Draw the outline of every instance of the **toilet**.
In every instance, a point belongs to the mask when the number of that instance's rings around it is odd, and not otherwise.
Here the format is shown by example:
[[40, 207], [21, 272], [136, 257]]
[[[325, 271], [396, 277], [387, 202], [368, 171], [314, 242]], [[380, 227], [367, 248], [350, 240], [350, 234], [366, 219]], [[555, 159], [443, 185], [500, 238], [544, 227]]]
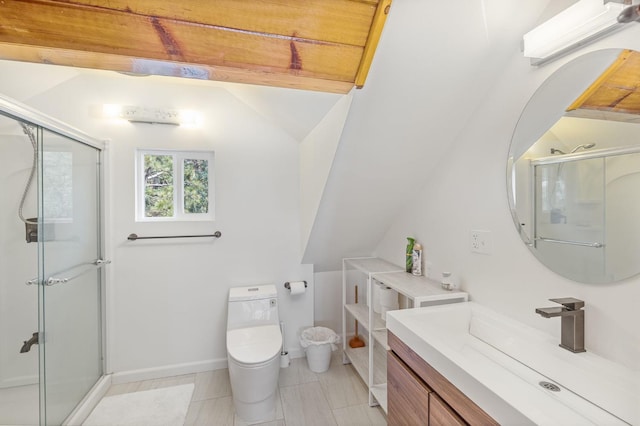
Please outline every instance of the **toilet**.
[[277, 386], [280, 367], [280, 354], [283, 342], [279, 323], [277, 292], [274, 285], [231, 288], [229, 292], [227, 326], [227, 343], [228, 365], [233, 398], [236, 414], [244, 421], [253, 423], [275, 419]]

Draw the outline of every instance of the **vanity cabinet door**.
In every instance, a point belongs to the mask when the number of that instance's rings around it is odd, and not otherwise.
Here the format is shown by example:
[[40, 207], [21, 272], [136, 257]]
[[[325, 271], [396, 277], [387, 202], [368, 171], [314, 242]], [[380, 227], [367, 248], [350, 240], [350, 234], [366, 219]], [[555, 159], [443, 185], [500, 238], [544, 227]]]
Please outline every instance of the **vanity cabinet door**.
[[422, 380], [411, 371], [393, 352], [389, 351], [387, 358], [388, 411], [387, 418], [389, 426], [415, 426], [422, 425], [427, 426], [429, 423], [429, 396], [432, 391], [426, 386]]
[[467, 424], [435, 393], [431, 393], [429, 403], [429, 426], [456, 426], [458, 425], [463, 426]]

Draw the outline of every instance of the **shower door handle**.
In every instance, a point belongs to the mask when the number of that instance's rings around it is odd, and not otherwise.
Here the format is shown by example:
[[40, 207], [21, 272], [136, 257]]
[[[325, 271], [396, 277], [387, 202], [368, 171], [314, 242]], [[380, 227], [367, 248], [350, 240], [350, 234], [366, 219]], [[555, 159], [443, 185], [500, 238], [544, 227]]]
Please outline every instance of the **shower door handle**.
[[[93, 268], [89, 268], [75, 275], [68, 277], [58, 278], [54, 277], [50, 277], [44, 281], [44, 285], [49, 286], [58, 285], [56, 284], [66, 283], [94, 269]], [[57, 273], [58, 274], [64, 273], [77, 268], [81, 266], [88, 266], [93, 265], [100, 268], [111, 263], [111, 260], [97, 259], [96, 260], [89, 262], [77, 265], [73, 267]], [[39, 283], [38, 278], [34, 278], [25, 282], [26, 285], [34, 285]]]
[[[69, 278], [59, 278], [49, 277], [44, 283], [45, 285], [50, 286], [62, 283], [65, 283], [69, 281]], [[37, 278], [33, 278], [35, 279], [27, 280], [25, 284], [30, 286], [31, 285], [35, 285], [39, 282]]]
[[45, 281], [45, 285], [50, 286], [57, 285], [55, 284], [67, 283], [71, 278], [58, 278], [50, 277]]

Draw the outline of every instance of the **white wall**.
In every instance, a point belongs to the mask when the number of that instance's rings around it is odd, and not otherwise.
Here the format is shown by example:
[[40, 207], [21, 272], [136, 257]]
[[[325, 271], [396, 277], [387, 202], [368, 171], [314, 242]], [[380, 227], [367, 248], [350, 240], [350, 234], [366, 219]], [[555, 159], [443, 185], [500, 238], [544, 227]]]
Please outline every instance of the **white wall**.
[[303, 258], [304, 262], [314, 263], [316, 272], [338, 270], [341, 266], [341, 258], [370, 255], [404, 204], [413, 197], [417, 186], [421, 185], [431, 168], [441, 162], [450, 145], [488, 91], [511, 51], [518, 48], [520, 37], [546, 6], [547, 0], [516, 2], [509, 0], [442, 2], [408, 0], [393, 3], [364, 88], [355, 92], [350, 111]]
[[[300, 356], [297, 334], [299, 328], [313, 324], [313, 266], [300, 264], [299, 179], [299, 144], [291, 136], [224, 89], [214, 84], [178, 81], [164, 78], [140, 78], [95, 72], [74, 77], [27, 101], [29, 105], [98, 137], [109, 139], [111, 215], [111, 232], [107, 237], [112, 246], [108, 308], [110, 371], [121, 373], [151, 369], [151, 375], [224, 366], [226, 355], [225, 335], [227, 294], [230, 287], [260, 283], [275, 283], [279, 291], [281, 316], [287, 331], [286, 342], [293, 356]], [[136, 223], [134, 219], [134, 153], [136, 148], [206, 149], [215, 151], [216, 218], [214, 223]], [[114, 125], [89, 113], [104, 103], [197, 109], [204, 114], [205, 126], [198, 130], [169, 126], [125, 123]], [[223, 232], [219, 240], [206, 239], [128, 242], [127, 234], [156, 235], [211, 233], [216, 230]], [[284, 291], [283, 282], [306, 279], [311, 287], [306, 294], [293, 299]]]
[[[534, 313], [535, 308], [553, 305], [547, 299], [555, 297], [576, 297], [586, 301], [586, 345], [588, 350], [635, 369], [640, 367], [640, 330], [636, 325], [638, 321], [637, 305], [640, 300], [640, 277], [605, 285], [588, 285], [567, 280], [550, 271], [536, 260], [521, 241], [510, 216], [506, 188], [506, 163], [509, 144], [520, 113], [533, 93], [552, 72], [580, 52], [543, 67], [533, 68], [515, 48], [511, 60], [482, 104], [457, 138], [444, 161], [429, 170], [429, 178], [414, 200], [403, 209], [377, 248], [377, 255], [400, 264], [404, 255], [405, 236], [414, 235], [424, 246], [425, 260], [432, 262], [435, 274], [448, 269], [459, 278], [462, 288], [470, 293], [472, 299], [523, 322], [560, 337], [560, 321], [544, 319]], [[586, 49], [582, 53], [598, 48], [627, 47], [640, 49], [640, 25], [634, 25]], [[490, 256], [470, 252], [470, 231], [478, 229], [491, 230], [494, 250]]]
[[[338, 334], [342, 333], [342, 271], [331, 271], [329, 272], [319, 272], [314, 274], [315, 287], [314, 302], [314, 325], [327, 327], [333, 330]], [[350, 326], [349, 329], [354, 328]]]
[[349, 110], [353, 96], [353, 91], [340, 99], [320, 122], [304, 139], [300, 145], [300, 197], [302, 250], [305, 250], [328, 177], [330, 173], [336, 151]]
[[[0, 248], [0, 335], [3, 339], [0, 343], [0, 388], [38, 382], [38, 346], [33, 346], [28, 353], [19, 353], [22, 343], [38, 331], [38, 287], [25, 285], [26, 281], [38, 276], [36, 243], [25, 243], [25, 226], [18, 216], [18, 207], [31, 169], [33, 152], [28, 137], [24, 135], [18, 124], [7, 118], [0, 117], [0, 169], [1, 173], [0, 182]], [[37, 183], [35, 177], [23, 210], [25, 217], [37, 217], [36, 201]]]

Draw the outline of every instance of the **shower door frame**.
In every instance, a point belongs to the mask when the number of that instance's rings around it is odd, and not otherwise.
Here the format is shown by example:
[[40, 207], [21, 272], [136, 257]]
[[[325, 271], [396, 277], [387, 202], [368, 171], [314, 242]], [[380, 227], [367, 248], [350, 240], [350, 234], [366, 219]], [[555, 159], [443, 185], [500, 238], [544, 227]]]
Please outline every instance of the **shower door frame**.
[[[109, 197], [108, 178], [108, 141], [95, 138], [65, 123], [26, 105], [0, 94], [0, 113], [8, 118], [38, 126], [38, 127], [70, 139], [76, 142], [97, 149], [99, 162], [98, 166], [99, 204], [97, 221], [99, 225], [98, 235], [99, 243], [99, 249], [105, 259], [112, 259], [111, 246], [107, 239], [110, 220], [108, 206]], [[109, 302], [110, 274], [105, 273], [107, 268], [99, 268], [101, 275], [101, 287], [100, 291], [101, 301], [101, 350], [102, 376], [90, 391], [69, 415], [66, 420], [65, 424], [71, 420], [84, 420], [101, 396], [100, 393], [106, 392], [110, 381], [104, 380], [110, 372], [110, 365], [108, 353], [109, 331], [107, 324]], [[41, 385], [42, 377], [42, 360], [39, 360], [39, 375], [40, 400], [39, 404], [40, 416], [40, 424], [43, 424], [43, 389]], [[40, 277], [41, 269], [40, 260], [38, 263], [38, 272]], [[39, 288], [37, 297], [41, 297], [42, 288]], [[43, 322], [39, 317], [39, 331]]]

